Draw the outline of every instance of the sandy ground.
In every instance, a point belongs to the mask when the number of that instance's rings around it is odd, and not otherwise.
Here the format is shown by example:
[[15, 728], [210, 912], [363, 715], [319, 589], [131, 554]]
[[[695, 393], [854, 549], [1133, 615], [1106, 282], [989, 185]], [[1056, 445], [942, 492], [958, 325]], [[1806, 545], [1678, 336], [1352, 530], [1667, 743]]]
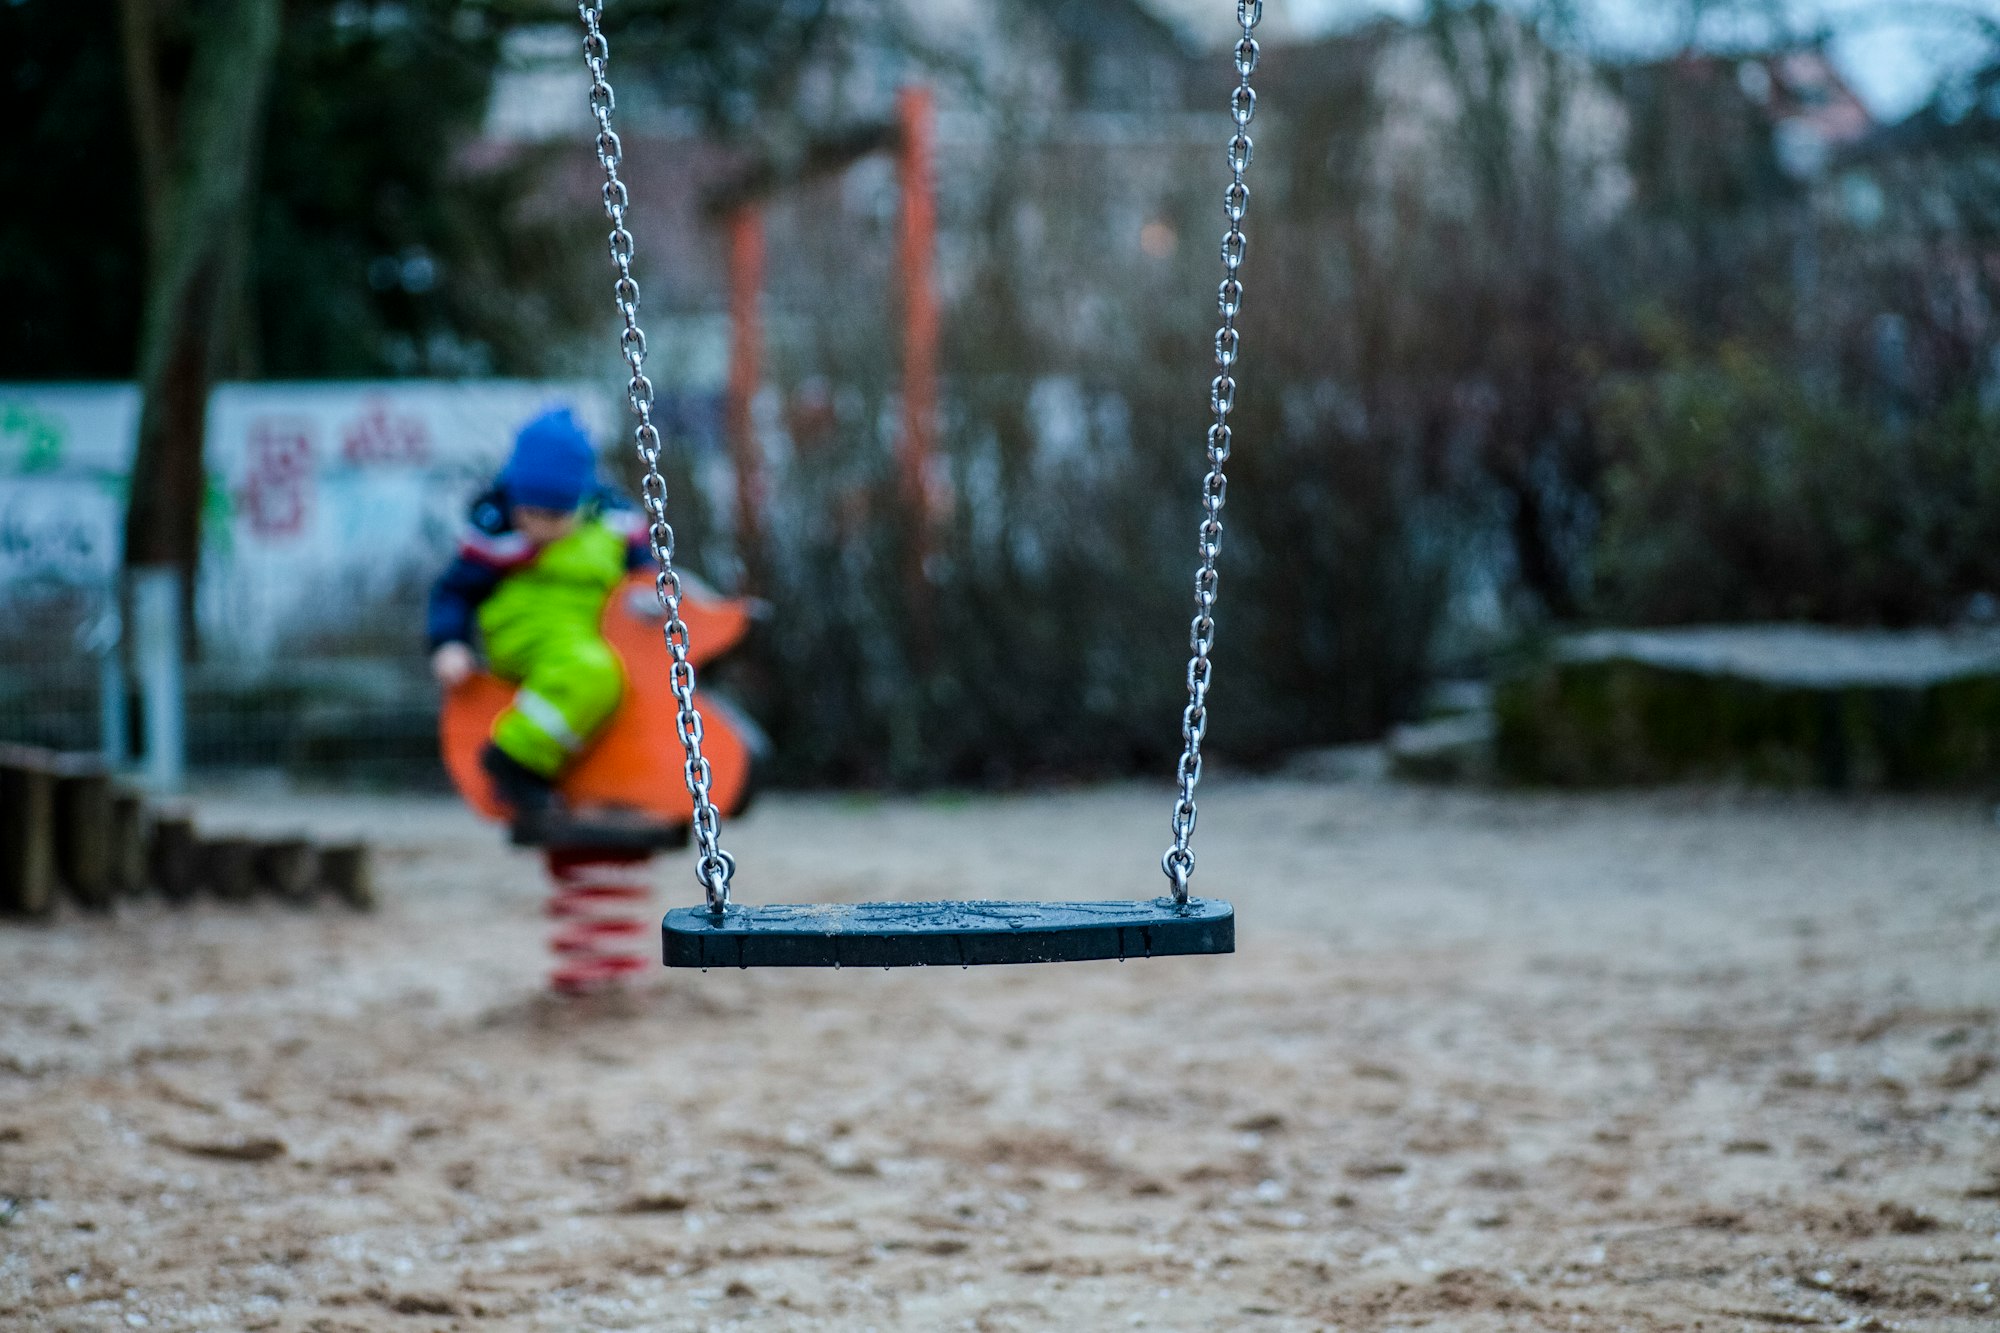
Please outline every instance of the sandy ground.
[[[1983, 806], [1688, 793], [1580, 798], [1237, 780], [1203, 791], [1201, 887], [1238, 903], [1241, 952], [1229, 958], [916, 973], [652, 973], [623, 1001], [546, 1000], [538, 866], [443, 801], [242, 793], [203, 804], [210, 825], [368, 833], [378, 845], [382, 910], [132, 906], [115, 918], [0, 930], [0, 1327], [43, 1329], [393, 1330], [612, 1329], [1995, 1329], [2000, 1311], [2000, 832]], [[771, 798], [733, 833], [743, 898], [1152, 895], [1166, 802], [1158, 791], [1115, 788], [954, 802]], [[660, 899], [692, 900], [685, 856], [659, 863]]]

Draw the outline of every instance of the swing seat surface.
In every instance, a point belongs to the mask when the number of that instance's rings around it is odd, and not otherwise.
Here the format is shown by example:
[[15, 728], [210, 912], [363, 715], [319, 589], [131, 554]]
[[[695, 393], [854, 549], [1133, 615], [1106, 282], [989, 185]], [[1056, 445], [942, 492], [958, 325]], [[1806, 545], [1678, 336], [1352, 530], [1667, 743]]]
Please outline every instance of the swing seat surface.
[[[593, 840], [619, 847], [682, 845], [693, 807], [683, 779], [681, 743], [676, 729], [677, 705], [670, 684], [670, 658], [661, 635], [662, 622], [651, 574], [634, 574], [609, 597], [601, 622], [605, 637], [626, 667], [627, 690], [616, 713], [560, 782], [559, 791], [575, 818], [565, 821], [574, 830], [602, 826]], [[481, 671], [446, 694], [440, 720], [441, 756], [458, 793], [478, 814], [492, 821], [508, 818], [479, 762], [494, 721], [512, 700], [517, 686]], [[696, 693], [705, 721], [704, 751], [712, 770], [712, 799], [723, 815], [738, 813], [746, 802], [757, 741], [755, 729], [710, 692]], [[680, 613], [690, 629], [690, 660], [697, 668], [730, 650], [749, 632], [752, 604], [711, 594], [688, 579]]]
[[954, 966], [1100, 960], [1234, 952], [1234, 912], [1227, 901], [1192, 899], [1183, 906], [1165, 898], [1152, 900], [1080, 902], [959, 901], [729, 906], [719, 918], [705, 907], [674, 909], [663, 921], [664, 962], [668, 967], [737, 968], [758, 966], [853, 967]]

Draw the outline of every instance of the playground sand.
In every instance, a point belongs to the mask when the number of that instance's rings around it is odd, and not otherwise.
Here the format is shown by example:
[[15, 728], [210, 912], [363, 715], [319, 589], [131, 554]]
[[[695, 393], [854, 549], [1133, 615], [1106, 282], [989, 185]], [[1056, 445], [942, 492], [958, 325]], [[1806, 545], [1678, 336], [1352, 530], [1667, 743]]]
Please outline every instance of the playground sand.
[[[367, 834], [376, 843], [382, 910], [141, 906], [0, 932], [0, 1328], [269, 1330], [754, 1329], [1991, 1329], [2000, 1317], [2000, 828], [1975, 804], [1703, 794], [1564, 797], [1234, 780], [1203, 789], [1199, 888], [1238, 904], [1237, 956], [983, 971], [650, 974], [626, 997], [576, 1004], [545, 999], [539, 867], [443, 800], [236, 794], [199, 803], [208, 827]], [[1152, 895], [1165, 826], [1164, 792], [1123, 788], [953, 801], [772, 797], [730, 834], [743, 898]], [[693, 898], [685, 856], [659, 863], [660, 906]]]

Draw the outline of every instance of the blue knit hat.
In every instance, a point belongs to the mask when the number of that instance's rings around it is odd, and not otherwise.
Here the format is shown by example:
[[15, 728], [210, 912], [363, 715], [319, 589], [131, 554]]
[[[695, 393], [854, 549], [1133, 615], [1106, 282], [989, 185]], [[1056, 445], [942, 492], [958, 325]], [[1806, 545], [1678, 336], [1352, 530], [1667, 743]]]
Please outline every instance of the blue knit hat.
[[565, 512], [577, 509], [596, 476], [596, 457], [587, 435], [568, 408], [555, 408], [543, 413], [520, 429], [511, 455], [499, 478], [512, 504]]

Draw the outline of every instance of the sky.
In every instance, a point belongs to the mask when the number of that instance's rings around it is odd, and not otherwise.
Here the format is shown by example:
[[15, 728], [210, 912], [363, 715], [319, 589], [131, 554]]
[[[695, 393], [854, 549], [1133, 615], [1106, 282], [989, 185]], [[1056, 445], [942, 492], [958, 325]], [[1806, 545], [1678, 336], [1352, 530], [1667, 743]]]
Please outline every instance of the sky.
[[[2000, 29], [2000, 0], [1570, 0], [1594, 44], [1606, 52], [1641, 56], [1674, 50], [1686, 43], [1690, 11], [1705, 15], [1696, 31], [1698, 45], [1725, 47], [1766, 46], [1784, 30], [1803, 37], [1823, 28], [1833, 31], [1831, 53], [1840, 70], [1878, 118], [1891, 122], [1918, 108], [1940, 82], [1992, 57], [1991, 42], [1976, 26], [1980, 18]], [[1339, 30], [1375, 14], [1413, 15], [1423, 10], [1425, 0], [1266, 0], [1266, 22], [1277, 32], [1304, 37]], [[1164, 0], [1159, 7], [1181, 14], [1191, 28], [1205, 36], [1223, 37], [1233, 25], [1233, 7], [1224, 0]]]

